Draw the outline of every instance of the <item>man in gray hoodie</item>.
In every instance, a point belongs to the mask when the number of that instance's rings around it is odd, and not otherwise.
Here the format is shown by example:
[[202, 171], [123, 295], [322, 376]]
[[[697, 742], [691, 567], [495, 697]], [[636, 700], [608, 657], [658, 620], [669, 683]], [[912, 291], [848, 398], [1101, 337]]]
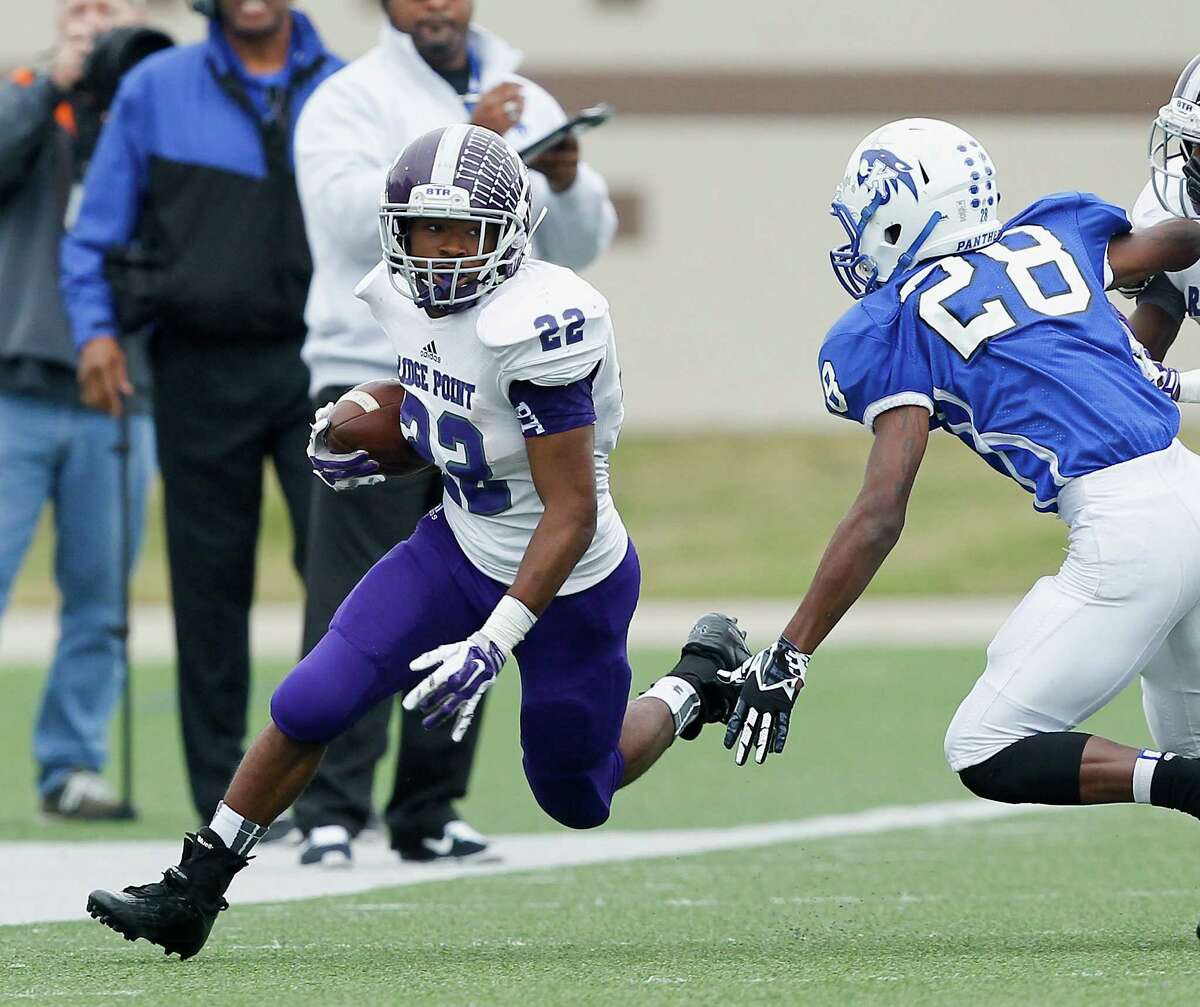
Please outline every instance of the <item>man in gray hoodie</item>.
[[[101, 773], [106, 760], [108, 725], [121, 689], [123, 671], [114, 631], [119, 624], [121, 499], [118, 455], [120, 420], [84, 406], [76, 378], [76, 352], [59, 291], [59, 244], [77, 201], [89, 142], [100, 129], [99, 112], [78, 87], [92, 42], [108, 29], [140, 20], [143, 5], [133, 0], [58, 0], [57, 44], [49, 73], [18, 70], [0, 85], [0, 318], [0, 458], [5, 478], [0, 514], [0, 613], [4, 608], [44, 506], [51, 503], [56, 533], [55, 576], [62, 599], [60, 637], [41, 702], [33, 742], [42, 812], [69, 820], [113, 817], [120, 805]], [[153, 467], [153, 432], [138, 353], [130, 346], [130, 377], [136, 393], [126, 401], [130, 452], [128, 496], [133, 530], [131, 561], [140, 542], [145, 488]]]

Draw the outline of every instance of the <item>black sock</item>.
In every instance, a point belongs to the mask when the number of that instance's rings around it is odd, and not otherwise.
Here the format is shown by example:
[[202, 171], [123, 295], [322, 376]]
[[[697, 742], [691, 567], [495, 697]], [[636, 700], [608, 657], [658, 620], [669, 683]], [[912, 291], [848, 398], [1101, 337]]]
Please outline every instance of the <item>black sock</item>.
[[702, 680], [719, 670], [719, 663], [714, 659], [707, 656], [695, 654], [684, 654], [668, 674], [673, 675], [682, 675], [693, 674]]
[[1150, 787], [1150, 803], [1156, 806], [1178, 810], [1200, 819], [1200, 760], [1167, 754], [1155, 765]]

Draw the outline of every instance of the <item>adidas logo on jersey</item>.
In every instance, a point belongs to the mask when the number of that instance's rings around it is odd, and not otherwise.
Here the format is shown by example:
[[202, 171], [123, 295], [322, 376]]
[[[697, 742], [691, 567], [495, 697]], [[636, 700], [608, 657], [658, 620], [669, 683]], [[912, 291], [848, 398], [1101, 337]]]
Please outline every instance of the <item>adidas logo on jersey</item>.
[[419, 356], [423, 359], [427, 359], [440, 365], [443, 361], [437, 352], [435, 341], [431, 340], [425, 347], [421, 349]]

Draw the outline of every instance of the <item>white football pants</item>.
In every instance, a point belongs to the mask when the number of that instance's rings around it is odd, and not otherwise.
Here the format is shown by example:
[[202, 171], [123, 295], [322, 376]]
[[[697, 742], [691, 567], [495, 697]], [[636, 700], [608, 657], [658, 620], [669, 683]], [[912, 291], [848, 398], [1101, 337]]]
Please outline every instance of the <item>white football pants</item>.
[[949, 725], [945, 741], [946, 758], [954, 772], [982, 762], [1013, 743], [1036, 733], [1068, 731], [1102, 708], [1141, 672], [1145, 713], [1155, 747], [1193, 757], [1200, 756], [1200, 458], [1176, 441], [1168, 449], [1069, 481], [1059, 496], [1059, 513], [1070, 529], [1067, 558], [1057, 575], [1040, 579], [1008, 618], [987, 649], [987, 667]]

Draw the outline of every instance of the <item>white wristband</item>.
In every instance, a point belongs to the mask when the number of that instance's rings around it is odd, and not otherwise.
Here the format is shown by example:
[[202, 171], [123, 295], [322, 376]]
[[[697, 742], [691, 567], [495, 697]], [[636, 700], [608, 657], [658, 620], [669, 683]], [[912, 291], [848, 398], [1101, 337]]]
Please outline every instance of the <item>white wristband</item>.
[[1188, 403], [1200, 403], [1200, 369], [1180, 372], [1179, 378], [1180, 386], [1179, 402]]
[[480, 630], [482, 634], [501, 648], [506, 655], [511, 653], [533, 627], [538, 619], [518, 598], [506, 594], [501, 599]]

